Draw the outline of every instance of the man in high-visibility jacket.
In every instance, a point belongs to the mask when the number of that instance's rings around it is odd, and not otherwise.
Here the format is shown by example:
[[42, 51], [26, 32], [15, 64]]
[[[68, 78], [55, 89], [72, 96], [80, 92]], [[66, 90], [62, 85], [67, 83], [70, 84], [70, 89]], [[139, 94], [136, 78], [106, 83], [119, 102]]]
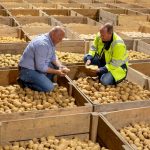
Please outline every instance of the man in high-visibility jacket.
[[109, 23], [107, 23], [101, 27], [100, 30], [100, 31], [96, 36], [90, 48], [89, 53], [84, 56], [84, 59], [85, 65], [98, 65], [99, 69], [97, 70], [97, 74], [98, 72], [100, 82], [104, 85], [114, 85], [118, 83], [119, 83], [125, 79], [127, 74], [128, 60], [128, 54], [123, 40], [114, 32], [113, 31], [113, 26]]

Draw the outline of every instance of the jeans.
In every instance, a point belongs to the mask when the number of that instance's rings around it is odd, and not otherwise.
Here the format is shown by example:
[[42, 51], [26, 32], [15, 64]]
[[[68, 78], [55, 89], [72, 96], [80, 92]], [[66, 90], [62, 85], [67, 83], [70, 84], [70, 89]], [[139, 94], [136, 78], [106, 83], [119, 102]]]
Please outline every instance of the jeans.
[[[101, 67], [105, 66], [105, 63], [101, 62], [100, 61], [98, 57], [96, 56], [94, 56], [91, 60], [91, 65], [98, 65], [96, 66]], [[86, 63], [88, 55], [87, 53], [84, 57], [84, 62]]]
[[106, 85], [114, 85], [116, 83], [114, 78], [110, 72], [106, 73], [105, 73], [100, 77], [99, 81], [100, 79], [101, 84]]
[[[19, 78], [20, 78], [22, 82], [24, 87], [27, 87], [40, 92], [45, 92], [52, 91], [54, 88], [53, 82], [52, 82], [54, 75], [52, 74], [45, 74], [41, 72], [38, 71], [25, 68], [21, 68], [20, 71], [20, 73]], [[49, 67], [53, 68], [57, 68], [55, 67], [51, 64], [50, 63]]]

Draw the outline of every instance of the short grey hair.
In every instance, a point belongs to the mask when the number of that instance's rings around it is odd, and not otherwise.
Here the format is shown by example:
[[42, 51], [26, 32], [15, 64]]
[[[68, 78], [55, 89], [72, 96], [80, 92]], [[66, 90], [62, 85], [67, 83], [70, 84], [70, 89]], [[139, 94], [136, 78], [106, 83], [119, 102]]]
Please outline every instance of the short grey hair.
[[108, 30], [106, 31], [110, 34], [114, 33], [113, 32], [113, 25], [110, 23], [106, 23], [102, 26], [101, 30], [106, 29]]

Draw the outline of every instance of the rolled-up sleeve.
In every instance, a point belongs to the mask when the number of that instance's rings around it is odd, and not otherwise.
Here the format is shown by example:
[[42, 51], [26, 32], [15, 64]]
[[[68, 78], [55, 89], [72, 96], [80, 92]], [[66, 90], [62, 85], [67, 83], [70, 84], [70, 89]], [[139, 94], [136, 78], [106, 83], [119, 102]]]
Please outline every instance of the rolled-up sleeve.
[[47, 72], [48, 68], [48, 64], [46, 63], [48, 52], [48, 47], [46, 45], [38, 43], [40, 44], [36, 45], [35, 50], [35, 69], [41, 72]]

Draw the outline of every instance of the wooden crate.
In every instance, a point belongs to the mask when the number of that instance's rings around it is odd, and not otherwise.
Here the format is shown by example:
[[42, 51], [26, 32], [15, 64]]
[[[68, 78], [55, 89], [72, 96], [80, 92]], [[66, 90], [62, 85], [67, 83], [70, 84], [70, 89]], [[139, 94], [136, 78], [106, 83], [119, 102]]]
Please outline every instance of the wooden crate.
[[[92, 9], [98, 9], [109, 8], [110, 6], [110, 4], [108, 3], [84, 3], [85, 6]], [[98, 15], [97, 14], [97, 16], [98, 16]]]
[[[144, 107], [148, 105], [150, 105], [150, 100], [141, 101], [139, 100], [140, 101], [121, 102], [106, 104], [96, 104], [88, 97], [73, 83], [72, 80], [76, 80], [80, 77], [92, 76], [90, 77], [97, 76], [92, 72], [91, 72], [83, 66], [71, 66], [70, 68], [71, 70], [68, 75], [70, 79], [70, 80], [75, 87], [86, 97], [88, 101], [90, 101], [93, 106], [94, 106], [94, 111], [99, 112], [105, 112], [120, 110], [127, 109], [131, 108]], [[146, 87], [147, 83], [147, 81], [146, 77], [138, 74], [135, 74], [130, 68], [128, 70], [128, 74], [127, 79], [132, 82], [134, 82], [143, 87]]]
[[[147, 107], [132, 109], [123, 110], [119, 111], [100, 113], [98, 124], [98, 127], [99, 133], [104, 140], [105, 141], [111, 141], [107, 139], [109, 138], [103, 138], [106, 137], [112, 137], [112, 136], [114, 133], [117, 137], [117, 139], [115, 139], [119, 142], [117, 143], [114, 142], [114, 146], [118, 146], [118, 144], [119, 143], [127, 143], [127, 142], [119, 132], [118, 130], [119, 130], [124, 127], [130, 125], [131, 123], [135, 123], [142, 122], [150, 123], [150, 116], [148, 115], [146, 115], [150, 113], [150, 107], [147, 106]], [[134, 147], [133, 150], [136, 150]], [[112, 140], [113, 142], [113, 139]]]
[[47, 0], [25, 0], [29, 3], [47, 3]]
[[111, 21], [109, 22], [111, 22], [115, 25], [124, 26], [135, 26], [139, 25], [139, 23], [143, 22], [147, 22], [148, 20], [148, 16], [141, 13], [138, 13], [135, 11], [125, 9], [121, 9], [117, 8], [119, 9], [104, 9], [102, 10], [101, 8], [100, 13], [100, 19], [98, 20], [101, 20], [105, 22]]
[[[41, 116], [39, 117], [26, 119], [9, 121], [1, 122], [1, 127], [0, 125], [1, 133], [1, 139], [0, 141], [1, 145], [10, 143], [12, 141], [19, 141], [23, 140], [23, 141], [31, 139], [36, 138], [46, 137], [50, 135], [56, 136], [58, 138], [65, 138], [69, 139], [74, 137], [78, 138], [82, 140], [92, 140], [93, 142], [97, 142], [102, 146], [108, 146], [107, 148], [114, 150], [118, 149], [119, 150], [132, 150], [132, 149], [127, 142], [118, 141], [118, 135], [117, 135], [112, 131], [111, 133], [113, 140], [106, 140], [107, 137], [100, 133], [103, 128], [105, 128], [106, 127], [99, 128], [98, 121], [100, 120], [97, 115], [98, 114], [85, 113], [82, 113], [78, 114], [65, 115], [53, 116], [49, 116], [45, 117]], [[108, 132], [105, 133], [109, 134]]]
[[34, 9], [9, 9], [10, 14], [13, 16], [42, 16], [43, 15], [42, 11]]
[[[47, 116], [58, 115], [62, 115], [78, 113], [88, 112], [92, 112], [93, 109], [91, 104], [87, 101], [77, 89], [71, 85], [69, 80], [65, 77], [59, 77], [57, 80], [58, 85], [66, 87], [69, 94], [71, 96], [75, 98], [75, 102], [77, 106], [78, 107], [72, 108], [61, 108], [54, 110], [55, 109], [46, 110], [28, 111], [20, 113], [21, 112], [16, 112], [9, 114], [0, 114], [0, 121], [5, 121], [18, 119], [33, 118], [41, 116]], [[3, 86], [11, 85], [16, 84], [16, 79], [18, 75], [18, 70], [12, 69], [14, 70], [0, 70], [0, 76], [2, 80], [0, 81], [0, 85]]]

